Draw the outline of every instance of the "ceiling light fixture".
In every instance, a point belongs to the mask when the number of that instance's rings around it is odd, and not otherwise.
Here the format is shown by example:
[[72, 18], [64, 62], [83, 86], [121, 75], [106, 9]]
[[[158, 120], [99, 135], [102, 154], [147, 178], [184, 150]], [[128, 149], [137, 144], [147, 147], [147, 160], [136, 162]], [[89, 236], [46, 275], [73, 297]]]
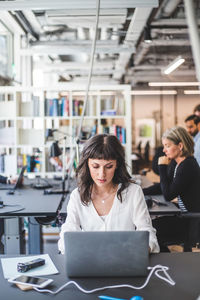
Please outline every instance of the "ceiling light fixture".
[[167, 75], [174, 71], [176, 69], [182, 64], [185, 62], [185, 59], [180, 56], [178, 56], [175, 60], [170, 63], [164, 70], [163, 73]]
[[177, 91], [175, 90], [161, 90], [163, 91], [158, 90], [152, 91], [154, 90], [133, 90], [135, 91], [131, 91], [130, 94], [133, 95], [176, 95], [177, 93]]
[[148, 85], [154, 87], [170, 86], [200, 86], [200, 82], [149, 82]]
[[189, 95], [196, 95], [194, 94], [199, 95], [200, 94], [200, 90], [184, 90], [184, 94]]

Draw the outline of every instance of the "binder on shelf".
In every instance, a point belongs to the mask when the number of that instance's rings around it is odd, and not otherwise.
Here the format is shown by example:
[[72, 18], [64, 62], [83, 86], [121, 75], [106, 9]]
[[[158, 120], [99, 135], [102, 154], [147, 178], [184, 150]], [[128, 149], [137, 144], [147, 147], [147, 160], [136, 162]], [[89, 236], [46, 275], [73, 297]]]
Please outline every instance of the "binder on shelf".
[[4, 156], [6, 155], [2, 154], [0, 156], [0, 173], [4, 173], [5, 168], [4, 163]]

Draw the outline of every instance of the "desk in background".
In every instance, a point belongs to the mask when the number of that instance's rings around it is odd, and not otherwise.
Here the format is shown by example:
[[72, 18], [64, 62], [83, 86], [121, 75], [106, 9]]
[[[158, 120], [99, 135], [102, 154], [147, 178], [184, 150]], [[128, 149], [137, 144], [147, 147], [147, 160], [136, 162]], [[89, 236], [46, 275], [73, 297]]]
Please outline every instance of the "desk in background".
[[25, 208], [23, 210], [7, 213], [6, 214], [0, 211], [0, 218], [4, 218], [4, 230], [5, 240], [4, 252], [8, 254], [20, 253], [22, 250], [21, 233], [20, 229], [21, 221], [21, 217], [29, 217], [29, 237], [28, 241], [29, 245], [29, 254], [34, 254], [41, 253], [42, 248], [41, 233], [41, 226], [36, 222], [35, 217], [56, 217], [57, 212], [61, 201], [62, 195], [56, 194], [44, 195], [43, 190], [39, 190], [31, 188], [30, 181], [26, 181], [24, 185], [21, 189], [16, 190], [14, 195], [7, 195], [6, 191], [1, 191], [1, 198], [5, 204], [11, 205], [15, 205], [15, 204], [23, 206]]
[[[166, 204], [166, 206], [162, 205], [158, 206], [160, 205], [153, 204], [152, 208], [149, 209], [150, 216], [151, 215], [179, 215], [181, 212], [180, 208], [179, 208], [173, 203], [165, 200], [164, 196], [162, 195], [153, 195], [155, 196], [150, 196], [160, 202], [162, 202]], [[139, 184], [139, 180], [142, 188], [145, 188], [153, 184], [151, 182], [146, 176], [137, 175], [133, 175], [133, 179], [135, 179]]]
[[[156, 195], [152, 197], [159, 201], [163, 202], [167, 205], [165, 206], [163, 206], [153, 205], [153, 207], [149, 209], [150, 216], [151, 215], [177, 215], [181, 213], [181, 211], [174, 203], [165, 201], [164, 196], [162, 195]], [[146, 176], [137, 175], [133, 175], [132, 179], [133, 178], [142, 188], [145, 188], [151, 185], [152, 184]], [[67, 213], [67, 211], [66, 213], [68, 203], [70, 196], [70, 194], [68, 194], [62, 206], [61, 212], [61, 216], [66, 217]], [[75, 187], [75, 184], [72, 189], [72, 191]]]
[[[150, 280], [147, 286], [141, 290], [134, 290], [127, 288], [108, 289], [97, 293], [89, 294], [85, 294], [80, 291], [73, 285], [71, 285], [56, 295], [52, 295], [44, 293], [40, 293], [33, 291], [29, 291], [25, 292], [20, 290], [15, 286], [10, 284], [4, 279], [1, 266], [0, 267], [0, 281], [1, 299], [7, 299], [24, 300], [28, 298], [30, 300], [44, 300], [52, 298], [52, 297], [57, 300], [93, 300], [97, 300], [99, 295], [107, 295], [129, 300], [133, 296], [138, 295], [142, 296], [145, 300], [197, 300], [198, 295], [200, 295], [200, 287], [199, 283], [200, 271], [200, 253], [159, 253], [159, 254], [150, 254], [150, 266], [161, 264], [169, 267], [169, 274], [176, 283], [176, 285], [172, 286], [154, 276]], [[71, 278], [69, 279], [74, 280], [84, 288], [87, 289], [92, 289], [105, 286], [119, 284], [128, 284], [140, 286], [144, 283], [146, 277], [132, 277], [122, 278]], [[64, 260], [64, 255], [53, 255], [52, 259], [59, 272], [59, 274], [48, 276], [54, 280], [52, 289], [55, 290], [68, 281], [65, 271]]]

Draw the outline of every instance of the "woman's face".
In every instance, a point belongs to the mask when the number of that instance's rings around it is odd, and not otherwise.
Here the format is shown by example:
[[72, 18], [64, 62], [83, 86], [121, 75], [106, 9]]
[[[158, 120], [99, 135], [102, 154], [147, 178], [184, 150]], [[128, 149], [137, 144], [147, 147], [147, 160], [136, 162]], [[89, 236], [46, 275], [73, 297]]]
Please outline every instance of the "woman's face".
[[175, 159], [181, 156], [182, 152], [183, 146], [181, 142], [177, 145], [176, 145], [170, 140], [166, 138], [163, 138], [162, 142], [164, 147], [163, 151], [169, 159]]
[[88, 161], [88, 165], [90, 173], [91, 176], [94, 182], [97, 186], [102, 187], [107, 185], [111, 183], [114, 176], [117, 165], [117, 164], [116, 160], [112, 160], [94, 159], [90, 159], [89, 157]]

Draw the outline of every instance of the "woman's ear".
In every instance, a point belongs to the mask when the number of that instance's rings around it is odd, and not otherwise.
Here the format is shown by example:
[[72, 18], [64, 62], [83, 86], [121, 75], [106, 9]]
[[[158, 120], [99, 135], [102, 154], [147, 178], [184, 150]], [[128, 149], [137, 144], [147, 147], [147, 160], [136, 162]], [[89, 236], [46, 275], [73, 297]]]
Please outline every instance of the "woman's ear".
[[183, 150], [183, 143], [181, 142], [178, 144], [181, 151]]

